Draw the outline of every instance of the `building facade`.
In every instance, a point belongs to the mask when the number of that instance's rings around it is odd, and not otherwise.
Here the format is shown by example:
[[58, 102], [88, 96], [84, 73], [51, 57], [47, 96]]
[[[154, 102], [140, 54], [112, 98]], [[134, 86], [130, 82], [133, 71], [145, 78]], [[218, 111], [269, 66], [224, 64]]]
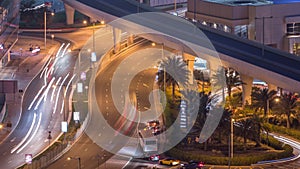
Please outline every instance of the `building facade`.
[[250, 0], [188, 0], [188, 8], [185, 16], [195, 22], [199, 22], [210, 27], [235, 34], [240, 37], [258, 41], [264, 44], [284, 50], [294, 54], [300, 56], [300, 0], [276, 0], [272, 1]]
[[2, 62], [2, 63], [6, 63], [7, 57], [8, 53], [12, 46], [16, 43], [18, 38], [19, 24], [19, 14], [20, 0], [1, 0], [0, 3], [0, 58]]

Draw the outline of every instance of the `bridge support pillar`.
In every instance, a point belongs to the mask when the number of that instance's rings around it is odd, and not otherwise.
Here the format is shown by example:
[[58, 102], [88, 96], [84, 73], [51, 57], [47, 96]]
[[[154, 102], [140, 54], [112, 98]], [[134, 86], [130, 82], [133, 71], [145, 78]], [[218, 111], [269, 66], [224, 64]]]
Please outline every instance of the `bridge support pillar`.
[[243, 74], [240, 74], [240, 77], [244, 84], [242, 84], [242, 105], [245, 106], [247, 104], [251, 104], [251, 94], [253, 81], [253, 77], [248, 76]]
[[66, 4], [64, 4], [66, 15], [66, 24], [69, 25], [74, 24], [74, 15], [75, 9]]
[[268, 90], [270, 91], [274, 90], [277, 91], [277, 86], [272, 84], [268, 83]]
[[132, 34], [130, 34], [127, 39], [127, 46], [131, 45], [132, 43], [133, 45], [134, 39], [134, 35]]
[[114, 47], [114, 53], [116, 53], [120, 51], [121, 45], [121, 30], [117, 28], [113, 28], [113, 33]]
[[193, 75], [194, 67], [195, 57], [191, 55], [183, 53], [183, 60], [187, 63], [187, 67], [189, 72], [189, 83], [192, 84], [193, 84], [194, 74]]

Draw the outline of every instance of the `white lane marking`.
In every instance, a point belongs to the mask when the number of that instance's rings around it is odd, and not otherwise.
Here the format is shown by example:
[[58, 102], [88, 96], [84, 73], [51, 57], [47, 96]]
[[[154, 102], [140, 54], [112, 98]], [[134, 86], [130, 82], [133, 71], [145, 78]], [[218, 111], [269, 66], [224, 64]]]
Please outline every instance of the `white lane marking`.
[[63, 85], [65, 82], [69, 75], [69, 72], [64, 78], [62, 82], [61, 83], [62, 85], [60, 85], [58, 90], [57, 93], [55, 104], [53, 112], [53, 114], [55, 114], [57, 107], [59, 96], [61, 89], [63, 86]]
[[59, 83], [61, 79], [61, 77], [59, 77], [59, 78], [55, 84], [52, 91], [51, 99], [50, 99], [52, 103], [54, 97], [57, 86]]
[[34, 117], [30, 128], [26, 135], [18, 145], [11, 150], [11, 153], [14, 153], [26, 140], [29, 136], [33, 128], [34, 124], [36, 120], [36, 113], [34, 113]]
[[41, 89], [40, 89], [38, 93], [35, 97], [34, 100], [33, 100], [28, 108], [29, 111], [40, 94], [46, 86], [47, 85], [43, 85]]
[[45, 102], [47, 97], [46, 97], [50, 87], [52, 86], [55, 79], [55, 78], [54, 76], [48, 85], [46, 89], [42, 95], [37, 103], [37, 104], [34, 109], [34, 110], [38, 110], [37, 109], [41, 102], [44, 97], [44, 102]]
[[34, 132], [31, 136], [29, 140], [16, 152], [19, 153], [21, 151], [29, 144], [36, 134], [40, 126], [41, 121], [42, 117], [42, 113], [40, 111], [39, 120], [37, 126]]

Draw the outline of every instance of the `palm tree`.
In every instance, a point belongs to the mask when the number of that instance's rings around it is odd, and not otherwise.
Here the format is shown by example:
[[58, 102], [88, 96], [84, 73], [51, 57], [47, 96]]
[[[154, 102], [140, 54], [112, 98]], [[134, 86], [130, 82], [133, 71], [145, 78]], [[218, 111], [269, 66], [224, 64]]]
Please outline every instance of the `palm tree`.
[[202, 70], [194, 70], [194, 77], [196, 80], [200, 80], [201, 82], [202, 93], [204, 93], [204, 86], [205, 78], [204, 71]]
[[297, 100], [299, 96], [292, 93], [286, 93], [282, 95], [279, 102], [276, 104], [275, 105], [275, 109], [276, 109], [278, 114], [286, 116], [287, 122], [286, 128], [290, 128], [291, 123], [290, 119], [293, 114], [294, 116], [299, 113], [299, 109]]
[[[175, 88], [181, 85], [184, 87], [186, 87], [188, 83], [188, 76], [189, 70], [188, 72], [186, 64], [181, 57], [166, 57], [168, 58], [162, 60], [160, 64], [160, 67], [163, 69], [157, 73], [158, 77], [158, 82], [157, 82], [161, 89], [165, 85], [170, 86], [172, 86], [172, 98], [174, 102], [175, 90]], [[167, 83], [165, 84], [164, 84], [164, 80]]]
[[245, 84], [241, 81], [240, 76], [234, 69], [230, 68], [227, 69], [225, 69], [226, 85], [229, 98], [229, 99], [231, 98], [232, 88], [237, 87], [242, 84]]
[[268, 109], [272, 108], [271, 107], [269, 103], [275, 97], [277, 92], [274, 90], [269, 91], [268, 88], [261, 88], [263, 89], [257, 88], [253, 88], [252, 95], [251, 94], [252, 100], [252, 105], [255, 109], [255, 111], [263, 109], [264, 111], [264, 117], [267, 117]]
[[220, 68], [220, 70], [219, 68], [215, 74], [213, 74], [212, 79], [212, 86], [215, 87], [216, 90], [222, 89], [222, 98], [224, 103], [225, 101], [225, 94], [226, 80], [224, 68]]

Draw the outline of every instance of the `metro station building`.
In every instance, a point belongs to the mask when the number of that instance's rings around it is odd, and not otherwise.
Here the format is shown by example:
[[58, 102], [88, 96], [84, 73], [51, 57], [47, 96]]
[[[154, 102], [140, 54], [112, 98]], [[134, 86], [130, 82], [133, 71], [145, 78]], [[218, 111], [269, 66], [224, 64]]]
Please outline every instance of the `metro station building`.
[[246, 38], [260, 42], [264, 44], [284, 50], [294, 54], [300, 56], [300, 0], [275, 0], [271, 1], [263, 0], [188, 0], [188, 8], [185, 17], [194, 21], [213, 28], [232, 33], [243, 38]]

